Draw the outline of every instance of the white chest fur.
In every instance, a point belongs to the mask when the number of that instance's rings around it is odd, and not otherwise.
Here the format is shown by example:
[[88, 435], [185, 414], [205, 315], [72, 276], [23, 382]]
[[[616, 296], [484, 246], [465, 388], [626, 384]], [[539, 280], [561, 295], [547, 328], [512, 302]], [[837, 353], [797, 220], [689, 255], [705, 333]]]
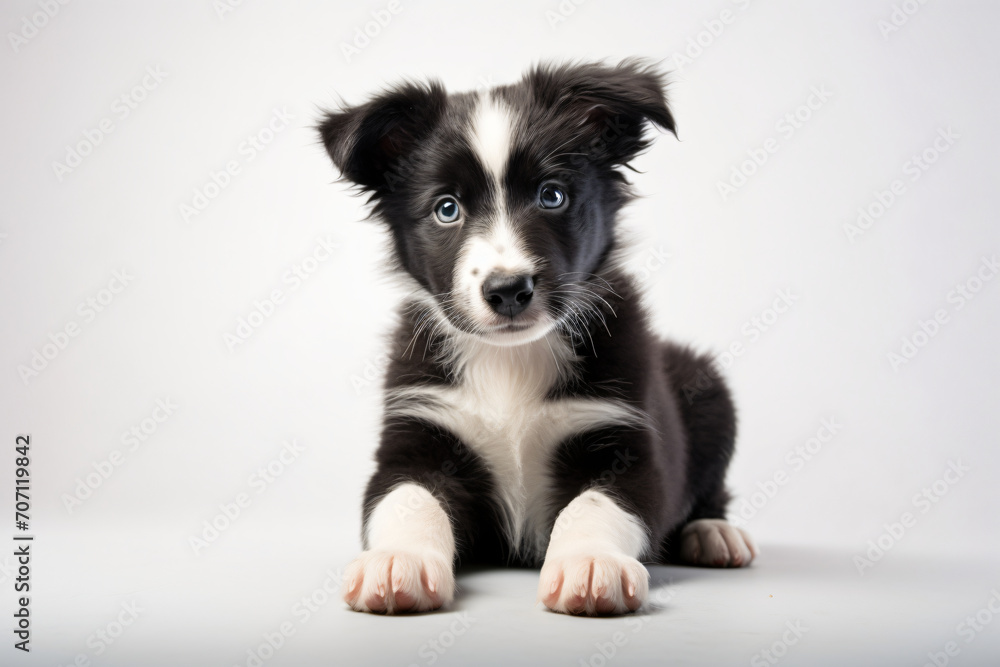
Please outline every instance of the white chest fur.
[[515, 347], [500, 347], [474, 340], [465, 341], [454, 352], [453, 367], [458, 381], [452, 386], [418, 386], [395, 390], [387, 402], [388, 414], [413, 416], [435, 423], [451, 432], [483, 459], [494, 477], [497, 499], [504, 512], [504, 530], [514, 549], [536, 555], [543, 554], [548, 538], [545, 528], [559, 508], [551, 505], [550, 461], [556, 446], [573, 435], [611, 424], [635, 424], [643, 421], [642, 413], [621, 401], [584, 398], [545, 399], [552, 387], [573, 372], [574, 357], [571, 349], [554, 335], [529, 344]]

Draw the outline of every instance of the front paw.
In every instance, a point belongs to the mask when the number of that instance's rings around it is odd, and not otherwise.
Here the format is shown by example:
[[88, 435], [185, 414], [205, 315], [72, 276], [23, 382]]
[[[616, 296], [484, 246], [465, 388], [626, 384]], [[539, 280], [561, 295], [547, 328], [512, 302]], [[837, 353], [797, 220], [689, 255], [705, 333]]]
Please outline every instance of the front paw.
[[379, 613], [420, 612], [437, 609], [450, 602], [454, 598], [455, 580], [450, 559], [434, 552], [409, 552], [398, 550], [370, 550], [364, 552], [347, 567], [344, 580], [344, 599], [354, 610]]
[[758, 553], [757, 548], [747, 532], [731, 525], [728, 521], [721, 519], [701, 519], [693, 521], [685, 526], [681, 534], [681, 556], [686, 562], [697, 565], [713, 567], [740, 567], [749, 565]]
[[563, 613], [592, 615], [623, 614], [638, 609], [646, 600], [648, 593], [648, 573], [643, 565], [636, 559], [620, 554], [553, 556], [547, 557], [541, 571], [539, 590], [539, 599], [552, 611]]

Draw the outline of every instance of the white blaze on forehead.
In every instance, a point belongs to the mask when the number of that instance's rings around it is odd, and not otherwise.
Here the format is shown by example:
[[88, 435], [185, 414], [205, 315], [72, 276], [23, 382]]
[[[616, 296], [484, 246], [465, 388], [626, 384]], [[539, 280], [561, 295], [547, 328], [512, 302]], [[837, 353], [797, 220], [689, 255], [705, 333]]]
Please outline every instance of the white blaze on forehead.
[[512, 110], [487, 92], [480, 95], [471, 121], [469, 141], [483, 168], [494, 180], [493, 194], [490, 204], [491, 210], [483, 215], [481, 228], [467, 238], [455, 268], [456, 300], [473, 319], [481, 323], [489, 322], [496, 317], [486, 302], [482, 292], [483, 281], [491, 274], [500, 273], [511, 275], [532, 275], [537, 272], [537, 266], [528, 253], [523, 239], [509, 219], [503, 185], [503, 177], [511, 149], [515, 119]]
[[473, 117], [471, 143], [483, 167], [497, 180], [498, 184], [502, 182], [503, 173], [510, 153], [513, 131], [513, 119], [509, 109], [487, 92], [481, 95]]

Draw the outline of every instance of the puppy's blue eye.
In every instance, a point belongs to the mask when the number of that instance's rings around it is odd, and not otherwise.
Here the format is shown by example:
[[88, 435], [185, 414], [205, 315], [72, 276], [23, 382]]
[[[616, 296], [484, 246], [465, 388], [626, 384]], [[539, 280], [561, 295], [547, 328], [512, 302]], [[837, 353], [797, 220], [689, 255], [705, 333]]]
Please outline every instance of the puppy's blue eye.
[[449, 224], [458, 220], [460, 216], [460, 209], [458, 203], [454, 198], [449, 196], [441, 199], [437, 204], [434, 211], [436, 217], [438, 221], [445, 224]]
[[553, 184], [544, 184], [539, 191], [539, 204], [542, 208], [551, 209], [557, 209], [564, 205], [567, 199], [566, 195], [560, 187]]

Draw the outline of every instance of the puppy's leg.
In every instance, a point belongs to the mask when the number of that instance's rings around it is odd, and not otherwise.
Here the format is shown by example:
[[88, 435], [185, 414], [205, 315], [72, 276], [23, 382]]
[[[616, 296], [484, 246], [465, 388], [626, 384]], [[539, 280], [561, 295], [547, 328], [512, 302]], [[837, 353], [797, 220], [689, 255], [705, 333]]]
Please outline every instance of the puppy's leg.
[[688, 477], [690, 487], [696, 490], [693, 507], [682, 528], [665, 541], [664, 550], [669, 558], [697, 565], [716, 567], [738, 567], [748, 565], [757, 555], [757, 549], [747, 532], [728, 523], [724, 518], [730, 497], [725, 488], [725, 474], [734, 449], [736, 433], [736, 416], [730, 393], [722, 376], [709, 356], [695, 353], [687, 348], [668, 343], [663, 348], [664, 365], [685, 427], [689, 444]]
[[648, 591], [648, 572], [637, 559], [647, 550], [648, 542], [645, 527], [639, 518], [622, 509], [610, 496], [599, 490], [588, 490], [576, 497], [559, 514], [552, 532], [541, 573], [538, 597], [551, 610], [563, 613], [594, 615], [601, 614], [620, 614], [638, 609], [646, 599]]
[[452, 566], [455, 554], [455, 541], [450, 521], [441, 504], [423, 485], [404, 482], [378, 501], [366, 524], [366, 550], [348, 566], [345, 574], [344, 599], [354, 610], [384, 613], [415, 612], [437, 609], [451, 601], [454, 595], [455, 581]]

